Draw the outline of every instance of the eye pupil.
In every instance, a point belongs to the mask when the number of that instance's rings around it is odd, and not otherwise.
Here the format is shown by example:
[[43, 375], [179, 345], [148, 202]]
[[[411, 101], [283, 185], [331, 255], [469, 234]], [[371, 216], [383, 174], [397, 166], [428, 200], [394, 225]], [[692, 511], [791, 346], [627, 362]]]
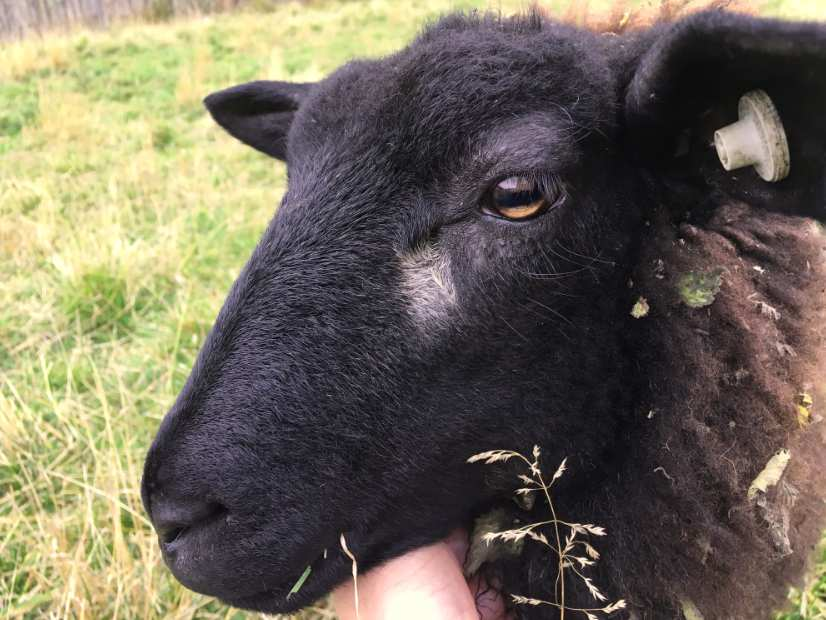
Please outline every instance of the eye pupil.
[[[519, 207], [528, 205], [542, 199], [542, 193], [537, 182], [520, 177], [511, 177], [518, 179], [518, 182], [511, 187], [503, 187], [503, 182], [496, 186], [493, 196], [495, 204], [501, 208]], [[507, 182], [512, 179], [506, 179]]]
[[492, 188], [488, 196], [488, 204], [487, 211], [496, 216], [513, 220], [521, 220], [530, 218], [544, 211], [548, 204], [548, 198], [539, 180], [531, 176], [513, 176], [502, 180]]

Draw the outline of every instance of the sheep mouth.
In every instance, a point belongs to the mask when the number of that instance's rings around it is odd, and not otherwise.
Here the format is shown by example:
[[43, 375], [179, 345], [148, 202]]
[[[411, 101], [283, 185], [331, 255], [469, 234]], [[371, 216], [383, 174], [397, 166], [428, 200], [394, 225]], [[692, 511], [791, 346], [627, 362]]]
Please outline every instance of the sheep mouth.
[[[346, 580], [351, 573], [352, 561], [338, 546], [319, 550], [316, 541], [313, 549], [305, 548], [306, 553], [294, 549], [288, 554], [294, 558], [285, 563], [285, 568], [276, 571], [254, 557], [236, 557], [228, 561], [223, 561], [220, 547], [215, 549], [216, 541], [231, 539], [221, 519], [207, 522], [195, 527], [184, 527], [167, 530], [160, 539], [163, 559], [176, 579], [189, 589], [210, 596], [214, 596], [235, 607], [267, 613], [291, 613], [314, 603]], [[355, 543], [354, 551], [359, 559], [359, 570], [362, 571], [362, 555], [366, 565], [371, 546]], [[243, 566], [246, 577], [237, 580], [234, 566]], [[260, 574], [260, 582], [253, 576], [254, 572]]]
[[257, 592], [240, 596], [218, 596], [225, 602], [235, 607], [273, 614], [293, 613], [312, 604], [352, 577], [353, 563], [357, 565], [358, 574], [360, 575], [386, 560], [434, 542], [428, 539], [397, 539], [387, 545], [382, 541], [370, 540], [345, 533], [343, 537], [352, 555], [347, 555], [340, 546], [326, 548], [305, 565], [293, 567], [294, 573], [290, 579]]
[[316, 602], [346, 580], [351, 574], [352, 560], [339, 549], [326, 548], [303, 566], [296, 564], [294, 575], [275, 585], [264, 588], [259, 591], [239, 596], [223, 596], [219, 594], [218, 598], [235, 607], [271, 614], [292, 613]]
[[310, 605], [327, 594], [345, 580], [350, 571], [348, 563], [320, 556], [308, 564], [303, 571], [298, 571], [295, 577], [276, 586], [264, 589], [258, 592], [238, 597], [234, 596], [218, 596], [225, 602], [232, 606], [272, 614], [292, 613]]
[[[459, 527], [467, 529], [472, 522], [468, 515], [454, 515], [432, 525], [403, 535], [387, 521], [375, 522], [370, 526], [345, 531], [341, 534], [328, 533], [316, 536], [305, 536], [295, 547], [279, 549], [276, 543], [270, 548], [278, 554], [236, 554], [238, 547], [233, 530], [234, 516], [224, 513], [220, 519], [212, 519], [196, 526], [164, 532], [170, 540], [162, 546], [164, 559], [174, 576], [189, 589], [218, 598], [235, 607], [273, 614], [291, 613], [313, 604], [352, 577], [353, 563], [361, 575], [389, 559], [440, 540]], [[341, 543], [343, 539], [351, 555], [345, 552]]]

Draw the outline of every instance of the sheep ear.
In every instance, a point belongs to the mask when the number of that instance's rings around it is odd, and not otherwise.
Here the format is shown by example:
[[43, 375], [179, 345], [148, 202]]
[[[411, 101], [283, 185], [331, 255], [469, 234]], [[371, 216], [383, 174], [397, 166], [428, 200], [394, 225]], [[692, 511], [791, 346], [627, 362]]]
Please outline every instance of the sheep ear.
[[[633, 151], [652, 168], [694, 178], [712, 188], [763, 207], [791, 213], [826, 218], [826, 184], [823, 180], [823, 162], [826, 158], [826, 43], [826, 24], [786, 22], [717, 11], [709, 11], [693, 15], [659, 31], [633, 71], [625, 96], [626, 129]], [[757, 98], [766, 95], [777, 112], [788, 143], [789, 175], [767, 181], [751, 166], [736, 170], [725, 170], [715, 147], [715, 133], [738, 120], [738, 106], [743, 95], [757, 91]]]
[[281, 160], [287, 160], [287, 135], [295, 113], [314, 84], [306, 83], [293, 83], [274, 81], [254, 81], [213, 93], [205, 98], [204, 104], [216, 122], [230, 134], [242, 142], [268, 155]]

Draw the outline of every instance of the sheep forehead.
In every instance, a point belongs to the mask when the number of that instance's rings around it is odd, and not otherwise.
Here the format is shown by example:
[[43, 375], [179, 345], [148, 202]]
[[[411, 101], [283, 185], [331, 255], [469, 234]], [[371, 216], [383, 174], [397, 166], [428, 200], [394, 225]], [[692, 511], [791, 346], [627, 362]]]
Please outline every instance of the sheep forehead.
[[431, 169], [440, 169], [438, 159], [447, 155], [447, 143], [454, 147], [474, 138], [481, 127], [494, 126], [505, 120], [536, 112], [562, 109], [567, 117], [579, 125], [591, 127], [615, 118], [613, 77], [601, 49], [573, 50], [570, 33], [552, 29], [544, 35], [538, 25], [526, 32], [509, 31], [507, 23], [471, 21], [467, 23], [473, 27], [458, 33], [448, 29], [436, 29], [395, 55], [381, 59], [348, 63], [324, 80], [311, 99], [299, 112], [299, 130], [311, 137], [312, 144], [332, 143], [341, 157], [341, 148], [369, 145], [376, 155], [375, 145], [381, 145], [381, 153], [400, 149], [408, 158], [414, 152], [418, 161], [426, 161]]
[[442, 249], [431, 242], [400, 255], [401, 281], [402, 295], [405, 297], [410, 314], [416, 325], [421, 328], [443, 324], [449, 319], [451, 311], [456, 306], [456, 295], [451, 273], [449, 259]]

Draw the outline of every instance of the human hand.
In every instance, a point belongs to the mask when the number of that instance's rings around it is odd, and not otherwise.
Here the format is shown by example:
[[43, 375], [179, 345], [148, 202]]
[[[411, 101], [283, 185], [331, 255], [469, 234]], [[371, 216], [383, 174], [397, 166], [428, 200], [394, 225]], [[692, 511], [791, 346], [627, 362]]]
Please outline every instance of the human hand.
[[[467, 533], [457, 529], [445, 540], [409, 552], [373, 569], [358, 579], [359, 620], [511, 620], [512, 616], [506, 612], [504, 599], [499, 591], [491, 587], [479, 574], [467, 581], [461, 569], [468, 549]], [[354, 587], [351, 580], [336, 589], [333, 594], [333, 603], [340, 620], [356, 620]]]

